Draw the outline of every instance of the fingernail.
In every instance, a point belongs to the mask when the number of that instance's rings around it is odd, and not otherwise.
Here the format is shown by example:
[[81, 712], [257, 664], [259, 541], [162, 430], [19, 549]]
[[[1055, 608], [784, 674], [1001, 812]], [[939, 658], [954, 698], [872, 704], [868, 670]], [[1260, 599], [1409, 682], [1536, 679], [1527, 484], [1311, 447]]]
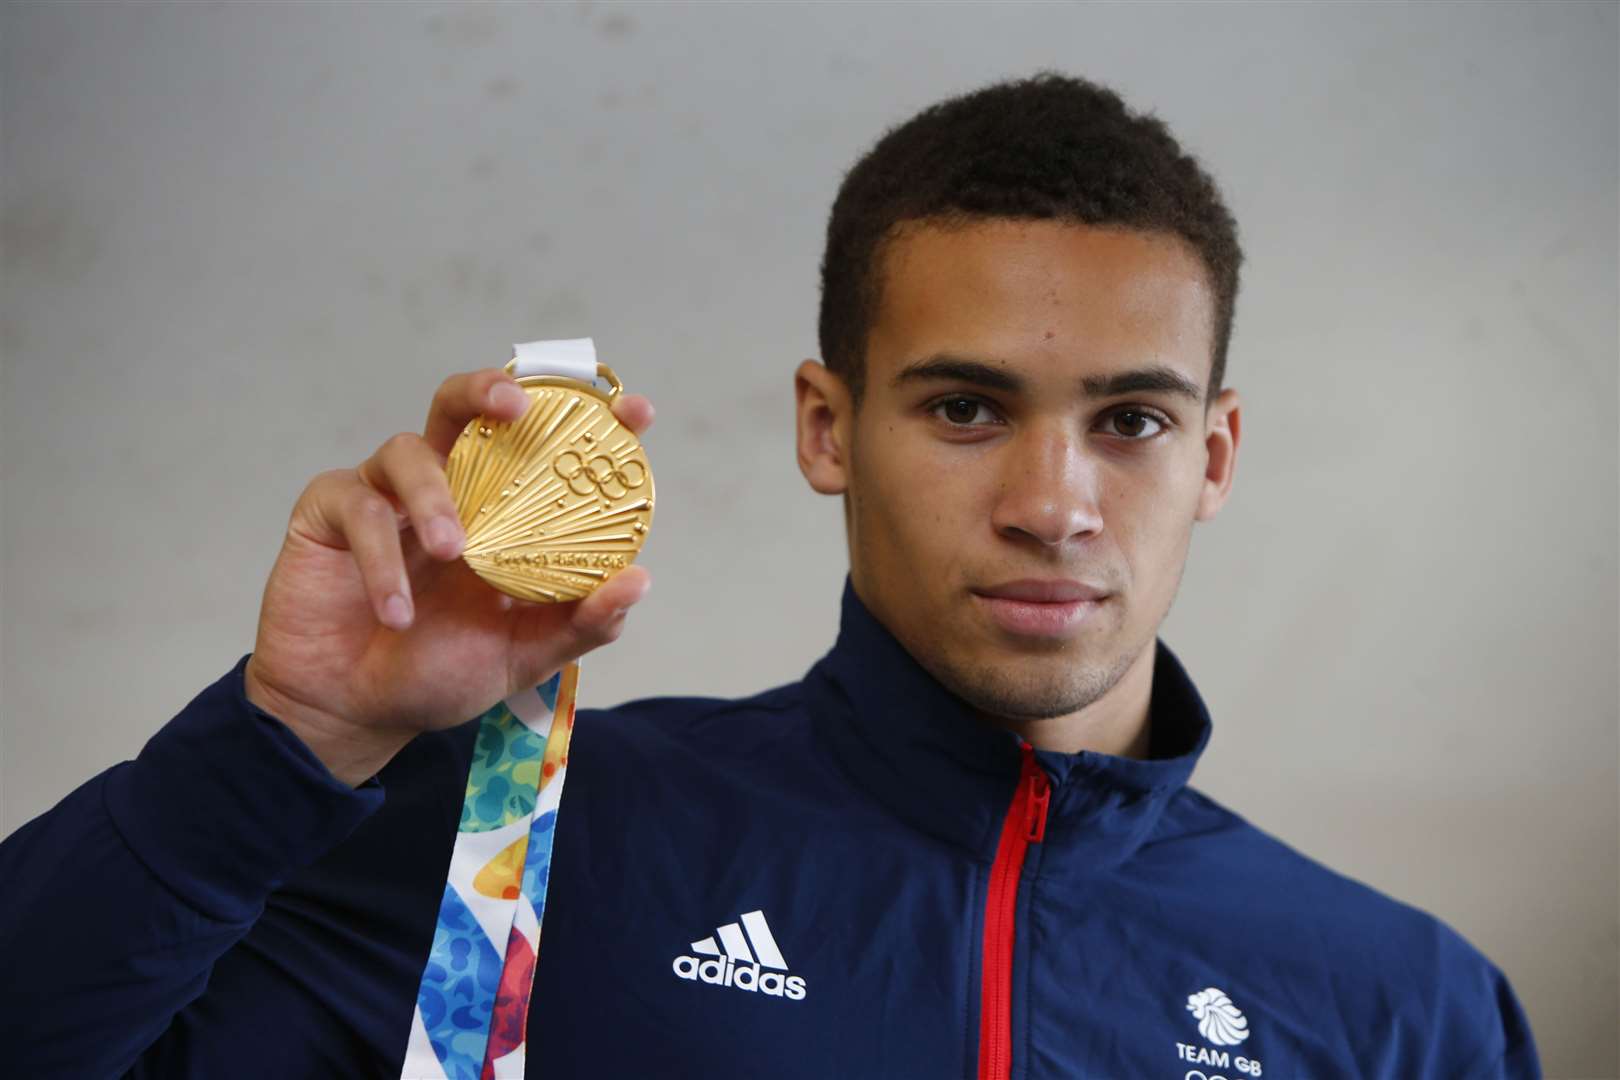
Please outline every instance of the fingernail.
[[404, 627], [410, 623], [412, 611], [410, 601], [403, 594], [396, 592], [387, 597], [384, 603], [384, 615], [387, 622], [398, 627]]
[[526, 410], [530, 400], [526, 392], [514, 383], [500, 382], [493, 387], [490, 394], [491, 407], [506, 412], [516, 412], [520, 414]]
[[429, 521], [426, 529], [428, 546], [433, 549], [446, 555], [453, 555], [458, 553], [461, 541], [459, 524], [445, 516], [438, 516]]

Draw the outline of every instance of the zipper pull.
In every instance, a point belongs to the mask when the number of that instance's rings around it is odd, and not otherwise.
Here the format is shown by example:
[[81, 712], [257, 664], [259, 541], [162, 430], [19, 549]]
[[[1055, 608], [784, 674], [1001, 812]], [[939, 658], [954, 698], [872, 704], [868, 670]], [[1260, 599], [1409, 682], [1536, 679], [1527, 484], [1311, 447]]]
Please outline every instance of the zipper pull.
[[1043, 842], [1051, 791], [1050, 781], [1043, 769], [1035, 762], [1033, 747], [1026, 742], [1021, 745], [1023, 757], [1022, 768], [1025, 793], [1025, 809], [1026, 837], [1029, 842]]

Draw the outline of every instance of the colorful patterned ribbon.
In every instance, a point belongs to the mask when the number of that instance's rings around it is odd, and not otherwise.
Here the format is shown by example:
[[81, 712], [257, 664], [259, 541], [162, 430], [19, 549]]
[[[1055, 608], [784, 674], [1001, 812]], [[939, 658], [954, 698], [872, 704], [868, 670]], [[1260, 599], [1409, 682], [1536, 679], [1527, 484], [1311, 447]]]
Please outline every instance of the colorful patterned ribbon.
[[498, 703], [482, 715], [459, 824], [430, 954], [419, 987], [401, 1080], [523, 1080], [526, 1021], [536, 962], [557, 810], [563, 786], [578, 680], [577, 662], [540, 686]]

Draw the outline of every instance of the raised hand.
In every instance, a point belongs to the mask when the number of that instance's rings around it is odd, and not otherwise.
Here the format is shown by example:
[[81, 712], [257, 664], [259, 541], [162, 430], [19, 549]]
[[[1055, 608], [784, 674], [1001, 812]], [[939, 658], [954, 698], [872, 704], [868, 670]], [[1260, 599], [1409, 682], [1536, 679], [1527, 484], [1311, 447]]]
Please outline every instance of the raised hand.
[[[263, 594], [256, 644], [244, 674], [248, 699], [286, 724], [346, 783], [361, 784], [418, 733], [465, 722], [519, 689], [540, 684], [568, 662], [620, 635], [628, 609], [644, 595], [651, 581], [645, 569], [632, 564], [579, 602], [534, 605], [508, 597], [483, 581], [458, 558], [465, 540], [443, 469], [450, 449], [466, 423], [481, 414], [499, 422], [517, 420], [530, 399], [504, 369], [490, 368], [448, 377], [435, 394], [423, 433], [396, 434], [356, 468], [330, 470], [313, 478], [292, 509], [286, 537]], [[621, 423], [638, 434], [651, 424], [653, 409], [645, 397], [627, 394], [617, 397], [612, 410]]]

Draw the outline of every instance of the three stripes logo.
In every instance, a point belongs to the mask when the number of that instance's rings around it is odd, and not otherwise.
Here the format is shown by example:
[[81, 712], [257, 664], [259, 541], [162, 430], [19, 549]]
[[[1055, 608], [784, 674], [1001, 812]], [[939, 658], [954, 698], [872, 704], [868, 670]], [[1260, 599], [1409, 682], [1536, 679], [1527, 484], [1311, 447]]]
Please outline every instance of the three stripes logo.
[[802, 977], [789, 974], [787, 965], [761, 910], [741, 914], [739, 921], [718, 927], [715, 935], [692, 943], [689, 948], [694, 955], [677, 956], [671, 964], [678, 978], [793, 1000], [803, 1000], [806, 996], [806, 983]]

